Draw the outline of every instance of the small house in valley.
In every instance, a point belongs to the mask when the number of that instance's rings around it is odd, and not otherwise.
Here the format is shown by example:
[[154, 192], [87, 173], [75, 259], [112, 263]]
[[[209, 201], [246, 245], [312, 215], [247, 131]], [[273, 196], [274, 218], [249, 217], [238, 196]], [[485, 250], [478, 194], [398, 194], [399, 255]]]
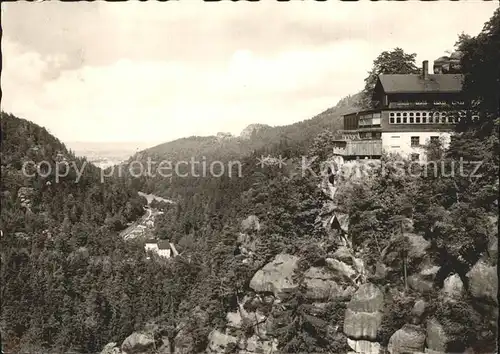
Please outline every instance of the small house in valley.
[[145, 250], [146, 252], [150, 251], [154, 252], [160, 256], [166, 258], [170, 258], [173, 252], [172, 253], [171, 244], [168, 240], [156, 240], [150, 239], [145, 242]]

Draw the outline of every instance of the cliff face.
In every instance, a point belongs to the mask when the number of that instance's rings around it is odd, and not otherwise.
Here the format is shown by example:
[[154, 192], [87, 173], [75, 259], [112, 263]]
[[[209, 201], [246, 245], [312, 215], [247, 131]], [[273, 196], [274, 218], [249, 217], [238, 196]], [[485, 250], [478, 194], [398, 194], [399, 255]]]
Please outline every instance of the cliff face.
[[[327, 197], [323, 209], [318, 215], [318, 222], [327, 234], [330, 242], [322, 240], [307, 246], [317, 251], [282, 252], [273, 257], [268, 263], [262, 264], [236, 296], [236, 306], [223, 315], [223, 322], [208, 333], [205, 350], [197, 351], [189, 344], [194, 341], [192, 335], [179, 328], [177, 336], [166, 345], [167, 341], [160, 331], [152, 336], [148, 349], [144, 351], [145, 336], [137, 334], [123, 343], [121, 349], [122, 353], [267, 353], [286, 352], [385, 353], [397, 354], [462, 352], [471, 348], [489, 347], [475, 340], [481, 320], [491, 333], [489, 340], [494, 342], [496, 327], [495, 311], [497, 286], [494, 242], [490, 242], [490, 250], [470, 268], [467, 274], [446, 271], [446, 259], [433, 256], [433, 245], [416, 231], [411, 218], [403, 219], [401, 228], [402, 238], [397, 234], [391, 236], [374, 264], [369, 255], [378, 252], [362, 244], [356, 244], [356, 218], [349, 224], [350, 215], [343, 214], [347, 219], [337, 225], [333, 222], [343, 213], [348, 213], [345, 197], [356, 185], [377, 188], [375, 167], [371, 166], [372, 173], [361, 177], [339, 177], [333, 181], [326, 175], [319, 185]], [[237, 236], [239, 252], [234, 258], [235, 266], [254, 264], [261, 240], [269, 236], [261, 232], [266, 229], [257, 216], [251, 215], [242, 219], [240, 231]], [[206, 321], [203, 310], [194, 307], [190, 315]], [[467, 321], [463, 316], [470, 317], [472, 329], [466, 330], [460, 321]], [[491, 240], [496, 240], [496, 230], [493, 224], [488, 234]], [[134, 337], [138, 344], [131, 348]]]
[[264, 124], [251, 124], [244, 129], [243, 129], [241, 133], [240, 134], [240, 138], [245, 139], [250, 139], [252, 136], [252, 134], [256, 134], [265, 129], [270, 128], [272, 128], [268, 125]]

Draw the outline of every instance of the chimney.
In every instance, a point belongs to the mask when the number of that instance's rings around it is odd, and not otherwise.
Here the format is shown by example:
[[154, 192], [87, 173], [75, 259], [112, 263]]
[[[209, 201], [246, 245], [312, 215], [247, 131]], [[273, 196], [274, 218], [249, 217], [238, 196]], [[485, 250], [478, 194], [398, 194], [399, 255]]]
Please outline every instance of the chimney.
[[422, 64], [422, 77], [424, 80], [428, 79], [428, 60], [424, 60]]

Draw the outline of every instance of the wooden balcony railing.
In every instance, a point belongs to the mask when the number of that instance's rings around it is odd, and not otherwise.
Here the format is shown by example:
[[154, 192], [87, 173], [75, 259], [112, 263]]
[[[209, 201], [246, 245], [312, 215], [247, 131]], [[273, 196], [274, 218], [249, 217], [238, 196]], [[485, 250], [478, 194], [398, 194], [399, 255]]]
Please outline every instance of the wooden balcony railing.
[[373, 139], [371, 140], [348, 140], [341, 142], [337, 142], [333, 149], [334, 154], [345, 156], [382, 156], [382, 140], [378, 139]]

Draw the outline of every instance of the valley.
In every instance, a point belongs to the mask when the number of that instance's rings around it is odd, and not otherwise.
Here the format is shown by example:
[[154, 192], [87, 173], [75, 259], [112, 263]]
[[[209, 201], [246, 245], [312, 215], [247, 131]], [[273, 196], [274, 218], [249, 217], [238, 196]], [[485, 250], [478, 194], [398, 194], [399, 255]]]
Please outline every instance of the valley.
[[[0, 297], [2, 301], [0, 327], [2, 353], [149, 354], [275, 354], [304, 353], [371, 354], [487, 354], [495, 352], [498, 344], [498, 225], [500, 97], [500, 8], [476, 36], [460, 36], [455, 46], [462, 56], [453, 62], [463, 79], [458, 93], [468, 105], [466, 115], [446, 128], [450, 131], [450, 144], [421, 144], [419, 136], [409, 136], [409, 144], [432, 162], [470, 172], [478, 165], [462, 161], [480, 161], [476, 177], [437, 169], [428, 174], [426, 162], [396, 153], [365, 154], [366, 160], [339, 147], [349, 134], [353, 142], [375, 138], [364, 135], [369, 129], [397, 135], [399, 130], [442, 129], [439, 122], [415, 127], [417, 114], [399, 115], [411, 128], [398, 128], [397, 113], [384, 125], [383, 116], [367, 118], [361, 127], [358, 113], [382, 104], [393, 110], [385, 96], [379, 101], [374, 93], [384, 75], [428, 90], [450, 94], [436, 82], [448, 83], [449, 77], [438, 79], [417, 67], [415, 55], [398, 48], [379, 53], [365, 81], [366, 87], [311, 118], [289, 125], [250, 124], [238, 137], [224, 132], [214, 136], [191, 136], [151, 146], [88, 147], [65, 144], [41, 125], [2, 110], [1, 135]], [[178, 174], [166, 177], [130, 173], [134, 163], [146, 165], [148, 160], [177, 162], [203, 158], [209, 161], [240, 161], [243, 176]], [[134, 105], [161, 105], [166, 98], [117, 102], [123, 112], [137, 109], [137, 119], [148, 123], [151, 110]], [[277, 169], [255, 163], [264, 156], [280, 157], [287, 163]], [[102, 180], [102, 167], [119, 163], [129, 173], [111, 174]], [[139, 72], [160, 82], [164, 74], [147, 69]], [[408, 96], [389, 86], [388, 90], [404, 101]], [[308, 174], [303, 174], [303, 160], [311, 161]], [[272, 121], [271, 117], [256, 116], [256, 121]], [[56, 175], [56, 167], [64, 167], [64, 174]], [[123, 85], [126, 96], [134, 86]], [[94, 115], [98, 121], [106, 112]], [[355, 175], [345, 171], [365, 171]]]

